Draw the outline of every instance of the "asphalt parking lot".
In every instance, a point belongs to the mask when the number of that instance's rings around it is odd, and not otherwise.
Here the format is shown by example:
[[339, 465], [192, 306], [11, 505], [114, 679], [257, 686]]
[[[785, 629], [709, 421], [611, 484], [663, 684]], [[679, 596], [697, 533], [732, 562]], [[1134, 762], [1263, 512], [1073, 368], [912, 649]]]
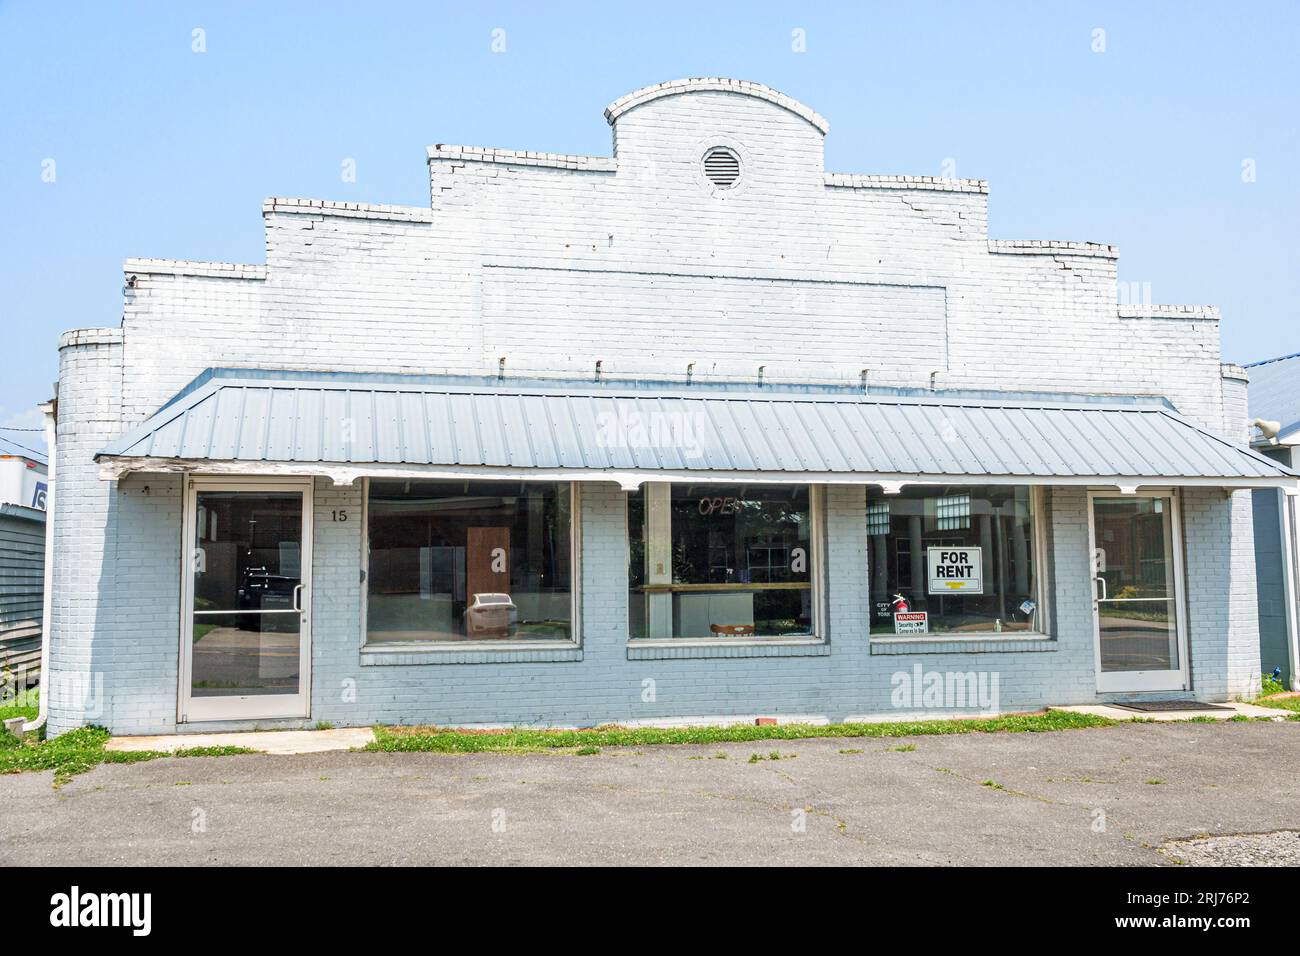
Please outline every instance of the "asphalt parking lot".
[[0, 865], [239, 864], [1058, 864], [1170, 865], [1181, 850], [1166, 843], [1217, 835], [1274, 834], [1246, 839], [1243, 851], [1189, 852], [1186, 863], [1295, 862], [1300, 810], [1300, 723], [1143, 724], [1060, 732], [605, 749], [597, 754], [400, 754], [340, 752], [310, 755], [164, 759], [133, 765], [102, 765], [55, 790], [49, 772], [0, 777]]

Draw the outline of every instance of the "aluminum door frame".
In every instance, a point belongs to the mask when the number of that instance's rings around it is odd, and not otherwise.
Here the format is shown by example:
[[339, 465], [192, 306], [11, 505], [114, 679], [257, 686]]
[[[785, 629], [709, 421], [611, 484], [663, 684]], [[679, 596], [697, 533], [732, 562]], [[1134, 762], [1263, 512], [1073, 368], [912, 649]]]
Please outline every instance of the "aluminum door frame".
[[[185, 723], [310, 717], [311, 689], [311, 643], [313, 504], [312, 494], [314, 481], [310, 478], [274, 478], [236, 479], [208, 476], [186, 475], [184, 481], [181, 563], [181, 596], [178, 659], [177, 722]], [[301, 593], [299, 689], [294, 695], [232, 695], [228, 697], [195, 698], [191, 696], [194, 601], [194, 551], [197, 499], [199, 491], [266, 492], [298, 491], [302, 494]]]

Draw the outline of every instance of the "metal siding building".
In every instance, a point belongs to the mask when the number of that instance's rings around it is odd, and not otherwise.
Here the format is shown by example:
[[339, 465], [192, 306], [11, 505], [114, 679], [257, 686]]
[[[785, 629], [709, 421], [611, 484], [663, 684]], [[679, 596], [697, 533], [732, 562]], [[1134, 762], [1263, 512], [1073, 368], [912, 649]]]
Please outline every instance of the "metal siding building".
[[[1253, 492], [1253, 509], [1261, 663], [1262, 674], [1276, 674], [1285, 689], [1300, 689], [1300, 638], [1300, 592], [1296, 578], [1300, 552], [1297, 530], [1300, 525], [1297, 498], [1266, 489]], [[1288, 468], [1296, 467], [1296, 445], [1300, 440], [1300, 355], [1290, 355], [1246, 366], [1251, 378], [1249, 390], [1249, 413], [1257, 424], [1252, 427], [1252, 445], [1258, 452]], [[1273, 434], [1266, 437], [1257, 425], [1265, 421]]]
[[2, 504], [0, 508], [0, 664], [15, 674], [31, 678], [37, 674], [40, 656], [46, 521], [44, 513], [36, 509], [14, 504]]

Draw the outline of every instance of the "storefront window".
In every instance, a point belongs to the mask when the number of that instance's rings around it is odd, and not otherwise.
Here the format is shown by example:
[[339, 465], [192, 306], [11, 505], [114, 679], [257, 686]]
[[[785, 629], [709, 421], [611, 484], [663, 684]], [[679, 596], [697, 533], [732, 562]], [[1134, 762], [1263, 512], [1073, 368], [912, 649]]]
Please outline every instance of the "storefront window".
[[632, 638], [701, 638], [740, 639], [814, 634], [814, 594], [810, 489], [806, 486], [758, 485], [720, 485], [649, 483], [629, 496], [630, 587], [629, 628]]
[[1027, 486], [988, 486], [984, 487], [908, 488], [893, 496], [869, 490], [866, 515], [868, 536], [872, 634], [973, 633], [1021, 632], [1041, 629], [1034, 533], [1033, 491]]
[[368, 572], [367, 640], [371, 643], [551, 640], [572, 638], [571, 489], [567, 483], [371, 481], [368, 487]]

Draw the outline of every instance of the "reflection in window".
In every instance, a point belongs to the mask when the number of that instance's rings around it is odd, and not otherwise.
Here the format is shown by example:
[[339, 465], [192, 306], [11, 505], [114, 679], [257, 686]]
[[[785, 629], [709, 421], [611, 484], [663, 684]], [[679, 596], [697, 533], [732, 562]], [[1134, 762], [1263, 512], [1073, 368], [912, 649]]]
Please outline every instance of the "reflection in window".
[[889, 529], [890, 513], [888, 501], [875, 501], [868, 504], [866, 513], [867, 517], [867, 534], [872, 535], [888, 534]]
[[[888, 496], [869, 490], [866, 518], [869, 541], [871, 634], [916, 633], [896, 626], [895, 613], [902, 609], [925, 613], [924, 632], [991, 632], [1042, 630], [1036, 575], [1032, 489], [1023, 485], [949, 488], [905, 487], [900, 494]], [[952, 571], [939, 571], [938, 561], [946, 555], [967, 557]], [[936, 557], [936, 574], [951, 573], [956, 577], [936, 580], [930, 574], [930, 556]]]
[[940, 531], [962, 530], [969, 529], [971, 520], [971, 498], [968, 492], [941, 496], [934, 499], [934, 529]]
[[572, 633], [571, 490], [567, 483], [370, 481], [367, 513], [369, 550], [367, 642], [571, 639]]
[[1130, 497], [1126, 498], [1098, 498], [1093, 501], [1094, 529], [1094, 572], [1101, 580], [1098, 603], [1101, 667], [1103, 672], [1179, 670], [1179, 657], [1171, 498]]
[[813, 597], [810, 494], [808, 486], [671, 484], [649, 483], [629, 496], [630, 587], [629, 626], [632, 638], [746, 638], [813, 634]]
[[302, 581], [302, 493], [199, 490], [195, 495], [192, 642], [190, 669], [191, 696], [206, 697], [295, 694], [300, 690], [301, 615], [296, 611], [296, 600]]

